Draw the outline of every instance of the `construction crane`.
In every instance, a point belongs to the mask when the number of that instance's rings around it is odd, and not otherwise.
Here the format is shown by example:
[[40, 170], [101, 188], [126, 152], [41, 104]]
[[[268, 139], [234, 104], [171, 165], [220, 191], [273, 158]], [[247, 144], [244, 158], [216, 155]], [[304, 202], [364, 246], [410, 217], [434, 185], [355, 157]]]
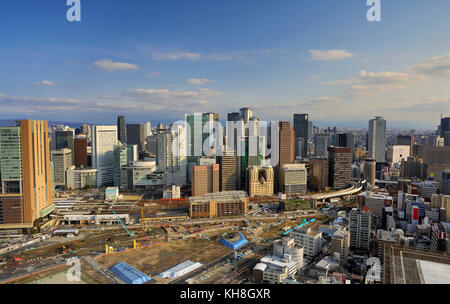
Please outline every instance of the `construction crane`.
[[114, 215], [115, 215], [119, 222], [125, 230], [129, 235], [130, 236], [134, 236], [134, 233], [130, 232], [126, 227], [118, 216], [114, 211], [112, 211]]

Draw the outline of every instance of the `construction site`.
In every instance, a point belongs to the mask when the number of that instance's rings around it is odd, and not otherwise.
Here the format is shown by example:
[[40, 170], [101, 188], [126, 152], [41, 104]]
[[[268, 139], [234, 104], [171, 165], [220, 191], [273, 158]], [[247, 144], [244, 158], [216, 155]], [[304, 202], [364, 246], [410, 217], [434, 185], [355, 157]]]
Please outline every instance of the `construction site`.
[[67, 193], [55, 199], [55, 210], [50, 216], [43, 220], [31, 236], [16, 234], [3, 235], [0, 241], [0, 283], [31, 283], [35, 284], [60, 283], [67, 283], [66, 272], [71, 268], [66, 264], [69, 258], [78, 258], [81, 266], [81, 283], [96, 284], [123, 284], [127, 279], [117, 268], [122, 267], [124, 272], [140, 273], [145, 280], [138, 279], [129, 281], [149, 284], [204, 283], [216, 283], [245, 282], [249, 271], [270, 249], [272, 241], [283, 236], [286, 231], [312, 217], [321, 218], [317, 213], [293, 212], [282, 214], [277, 213], [277, 202], [274, 198], [260, 199], [249, 201], [247, 214], [195, 219], [189, 217], [189, 203], [187, 199], [169, 199], [145, 200], [139, 195], [124, 195], [119, 199], [112, 201], [103, 200], [98, 192], [86, 192], [81, 195], [77, 193]]

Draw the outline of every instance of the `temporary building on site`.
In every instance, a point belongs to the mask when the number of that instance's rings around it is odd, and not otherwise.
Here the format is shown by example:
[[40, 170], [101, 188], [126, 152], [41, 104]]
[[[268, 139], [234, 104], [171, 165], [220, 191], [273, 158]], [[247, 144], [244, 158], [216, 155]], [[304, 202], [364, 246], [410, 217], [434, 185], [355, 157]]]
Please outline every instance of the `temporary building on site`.
[[146, 275], [143, 273], [124, 262], [120, 262], [116, 264], [109, 268], [110, 271], [120, 279], [127, 284], [142, 284], [152, 279], [151, 278], [151, 277]]

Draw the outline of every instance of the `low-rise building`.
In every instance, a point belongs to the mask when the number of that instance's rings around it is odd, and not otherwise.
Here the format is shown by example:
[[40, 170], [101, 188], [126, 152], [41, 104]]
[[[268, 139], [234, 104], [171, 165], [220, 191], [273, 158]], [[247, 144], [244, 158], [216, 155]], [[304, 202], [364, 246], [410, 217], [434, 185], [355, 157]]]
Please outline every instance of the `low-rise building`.
[[189, 212], [191, 218], [210, 218], [224, 216], [243, 215], [248, 213], [248, 194], [244, 191], [226, 191], [224, 192], [210, 193], [200, 196], [193, 196], [189, 198]]
[[97, 188], [97, 169], [83, 169], [85, 168], [78, 169], [74, 166], [71, 166], [67, 171], [67, 187], [70, 189], [96, 188]]
[[302, 227], [298, 229], [291, 232], [290, 235], [294, 240], [295, 243], [303, 247], [304, 254], [311, 257], [315, 256], [320, 253], [321, 248], [321, 244], [322, 234], [319, 230], [314, 230], [311, 228]]

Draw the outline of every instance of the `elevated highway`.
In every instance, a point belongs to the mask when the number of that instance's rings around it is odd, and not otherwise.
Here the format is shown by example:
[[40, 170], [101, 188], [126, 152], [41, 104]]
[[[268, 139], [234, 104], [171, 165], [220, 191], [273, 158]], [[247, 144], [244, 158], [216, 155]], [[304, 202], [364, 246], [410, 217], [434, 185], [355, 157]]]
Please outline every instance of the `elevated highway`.
[[355, 194], [363, 190], [365, 180], [364, 182], [359, 183], [353, 182], [351, 187], [346, 189], [335, 191], [327, 193], [321, 193], [313, 195], [307, 196], [303, 196], [300, 198], [304, 199], [317, 200], [322, 200], [330, 198], [346, 196]]

